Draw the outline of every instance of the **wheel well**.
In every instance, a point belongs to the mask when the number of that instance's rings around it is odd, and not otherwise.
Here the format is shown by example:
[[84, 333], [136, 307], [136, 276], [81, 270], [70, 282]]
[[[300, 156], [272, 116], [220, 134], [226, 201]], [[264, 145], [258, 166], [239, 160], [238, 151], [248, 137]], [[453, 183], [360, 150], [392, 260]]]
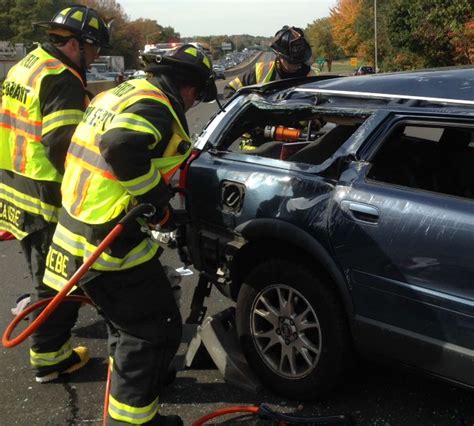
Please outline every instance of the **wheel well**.
[[257, 241], [250, 241], [244, 246], [234, 255], [230, 268], [232, 284], [231, 289], [231, 297], [236, 300], [241, 286], [245, 278], [252, 269], [258, 264], [266, 260], [274, 258], [283, 258], [299, 263], [303, 263], [315, 271], [320, 275], [324, 275], [329, 281], [333, 281], [327, 271], [319, 260], [301, 248], [288, 242], [275, 239], [260, 239]]

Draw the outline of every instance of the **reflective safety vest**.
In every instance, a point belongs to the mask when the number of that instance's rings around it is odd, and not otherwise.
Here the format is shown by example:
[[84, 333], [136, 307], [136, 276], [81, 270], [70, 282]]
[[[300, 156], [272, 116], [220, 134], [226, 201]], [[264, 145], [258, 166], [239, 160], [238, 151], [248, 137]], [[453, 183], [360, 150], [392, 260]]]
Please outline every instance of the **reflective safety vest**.
[[[79, 124], [84, 111], [79, 110], [60, 110], [43, 117], [41, 112], [40, 95], [43, 79], [48, 76], [60, 74], [68, 70], [84, 84], [79, 73], [42, 49], [38, 47], [13, 67], [9, 72], [2, 86], [2, 108], [0, 112], [0, 168], [36, 181], [61, 182], [62, 176], [47, 158], [45, 146], [41, 143], [44, 135], [62, 126]], [[26, 189], [0, 183], [0, 205], [6, 209], [15, 210], [15, 215], [27, 213], [40, 216], [47, 222], [57, 222], [58, 207], [38, 198]], [[27, 234], [18, 221], [10, 220], [8, 215], [0, 215], [0, 229], [8, 230], [21, 240]]]
[[[142, 78], [125, 82], [115, 88], [99, 94], [90, 104], [72, 139], [66, 159], [66, 170], [62, 185], [62, 199], [63, 207], [67, 213], [62, 216], [56, 230], [48, 258], [53, 255], [56, 261], [47, 261], [44, 283], [58, 290], [63, 287], [75, 268], [70, 269], [71, 264], [80, 265], [97, 247], [99, 242], [91, 233], [91, 229], [97, 229], [103, 224], [110, 230], [110, 222], [137, 204], [136, 196], [146, 193], [159, 184], [162, 179], [167, 183], [191, 151], [191, 141], [166, 95], [154, 85]], [[102, 135], [107, 131], [118, 128], [147, 133], [153, 136], [155, 141], [149, 149], [156, 147], [161, 141], [161, 132], [147, 120], [136, 114], [129, 114], [123, 110], [142, 100], [151, 100], [167, 107], [174, 119], [172, 126], [173, 135], [160, 157], [152, 159], [150, 169], [146, 174], [127, 181], [119, 181], [108, 164], [100, 153], [99, 144]], [[139, 239], [123, 256], [117, 256], [104, 252], [91, 267], [96, 271], [116, 271], [130, 268], [150, 260], [157, 252], [159, 247], [156, 242], [141, 234]], [[180, 154], [178, 147], [182, 141], [187, 141], [189, 146], [185, 153]], [[65, 259], [57, 264], [58, 258]]]
[[[267, 63], [263, 62], [259, 62], [255, 64], [255, 84], [266, 83], [274, 80], [276, 74], [274, 71], [276, 66], [274, 61]], [[238, 77], [230, 82], [228, 86], [236, 91], [244, 87], [244, 85], [239, 77]]]

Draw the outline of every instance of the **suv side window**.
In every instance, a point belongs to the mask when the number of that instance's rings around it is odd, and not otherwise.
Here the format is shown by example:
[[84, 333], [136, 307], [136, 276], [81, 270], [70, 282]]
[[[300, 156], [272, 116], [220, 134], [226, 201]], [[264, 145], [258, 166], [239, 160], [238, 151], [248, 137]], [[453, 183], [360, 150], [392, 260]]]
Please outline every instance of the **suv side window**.
[[384, 141], [372, 160], [372, 166], [367, 177], [372, 180], [468, 198], [474, 198], [474, 128], [451, 124], [419, 124], [408, 122], [397, 125]]

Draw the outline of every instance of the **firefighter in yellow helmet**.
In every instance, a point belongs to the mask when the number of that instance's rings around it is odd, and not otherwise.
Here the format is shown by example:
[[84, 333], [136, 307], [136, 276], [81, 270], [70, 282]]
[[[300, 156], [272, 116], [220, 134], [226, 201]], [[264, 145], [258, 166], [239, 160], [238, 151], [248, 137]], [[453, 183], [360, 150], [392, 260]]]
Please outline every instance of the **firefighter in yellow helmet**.
[[[58, 218], [58, 212], [61, 205], [60, 186], [63, 177], [65, 156], [74, 130], [81, 119], [89, 101], [86, 92], [85, 68], [98, 56], [99, 49], [109, 45], [109, 30], [96, 11], [84, 6], [72, 6], [61, 10], [49, 21], [35, 24], [47, 29], [50, 41], [37, 47], [11, 69], [3, 83], [2, 108], [0, 112], [0, 210], [9, 212], [0, 216], [0, 230], [9, 231], [20, 241], [35, 287], [35, 298], [49, 297], [53, 292], [42, 283], [46, 256]], [[55, 322], [74, 324], [75, 318], [71, 318], [67, 308], [61, 306], [48, 325], [43, 326], [37, 334], [33, 335], [30, 358], [38, 382], [44, 382], [54, 379], [61, 372], [70, 372], [82, 366], [88, 359], [84, 348], [73, 350], [67, 335], [52, 339], [49, 334], [54, 332]]]
[[255, 68], [232, 80], [224, 89], [224, 97], [227, 98], [231, 96], [242, 87], [255, 84], [266, 83], [272, 81], [289, 78], [309, 76], [311, 72], [312, 52], [311, 48], [304, 36], [304, 32], [301, 28], [285, 26], [276, 33], [272, 42], [271, 47], [276, 55], [275, 60], [267, 63], [263, 62], [259, 62], [255, 64]]
[[[173, 216], [169, 201], [172, 196], [170, 179], [192, 150], [185, 112], [198, 101], [213, 102], [217, 93], [211, 61], [200, 49], [188, 44], [166, 56], [146, 55], [148, 78], [127, 80], [115, 88], [99, 94], [90, 104], [72, 139], [66, 160], [67, 165], [62, 187], [62, 208], [49, 255], [63, 258], [62, 268], [47, 262], [44, 283], [59, 291], [74, 272], [95, 249], [103, 238], [133, 206], [143, 203], [154, 205], [156, 212], [153, 221], [166, 229], [171, 227]], [[182, 323], [169, 281], [158, 259], [161, 251], [158, 243], [141, 231], [141, 224], [137, 221], [127, 226], [124, 231], [95, 262], [79, 284], [90, 297], [106, 320], [109, 332], [109, 352], [112, 368], [107, 424], [182, 424], [179, 416], [160, 416], [158, 395], [167, 378], [168, 368], [180, 343]]]

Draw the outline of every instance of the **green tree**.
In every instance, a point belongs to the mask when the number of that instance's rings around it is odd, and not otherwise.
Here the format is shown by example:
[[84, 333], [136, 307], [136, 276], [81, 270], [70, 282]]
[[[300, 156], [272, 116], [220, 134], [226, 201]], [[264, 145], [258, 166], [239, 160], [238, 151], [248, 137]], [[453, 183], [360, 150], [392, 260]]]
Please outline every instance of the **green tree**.
[[468, 46], [469, 33], [467, 24], [474, 19], [474, 9], [472, 0], [419, 0], [414, 2], [410, 0], [394, 0], [389, 7], [388, 32], [392, 46], [405, 53], [404, 57], [419, 57], [418, 62], [425, 67], [430, 67], [452, 65], [462, 63], [468, 63], [470, 57], [466, 54], [460, 55], [456, 48], [460, 43]]
[[332, 67], [332, 63], [342, 52], [342, 50], [335, 42], [332, 34], [330, 17], [314, 20], [305, 30], [305, 35], [312, 48], [313, 56], [315, 58], [320, 57], [324, 57], [328, 67], [328, 71], [331, 72]]
[[14, 37], [13, 24], [13, 18], [11, 12], [13, 8], [15, 2], [11, 0], [0, 0], [0, 21], [2, 24], [0, 27], [0, 40], [10, 40]]
[[65, 0], [18, 0], [14, 1], [4, 0], [0, 0], [0, 17], [2, 24], [0, 28], [0, 39], [15, 42], [21, 42], [30, 45], [35, 41], [42, 42], [47, 38], [44, 30], [33, 27], [33, 23], [39, 21], [49, 21], [56, 11], [70, 3]]
[[[377, 16], [375, 16], [374, 0], [361, 0], [360, 7], [360, 12], [357, 16], [355, 22], [355, 29], [361, 41], [359, 52], [361, 58], [375, 66], [375, 48], [377, 47], [377, 64], [379, 69], [386, 70], [386, 61], [390, 59], [393, 54], [393, 51], [387, 31], [388, 9], [389, 9], [391, 0], [377, 0]], [[377, 46], [374, 45], [377, 37]], [[374, 33], [376, 28], [377, 34]]]

